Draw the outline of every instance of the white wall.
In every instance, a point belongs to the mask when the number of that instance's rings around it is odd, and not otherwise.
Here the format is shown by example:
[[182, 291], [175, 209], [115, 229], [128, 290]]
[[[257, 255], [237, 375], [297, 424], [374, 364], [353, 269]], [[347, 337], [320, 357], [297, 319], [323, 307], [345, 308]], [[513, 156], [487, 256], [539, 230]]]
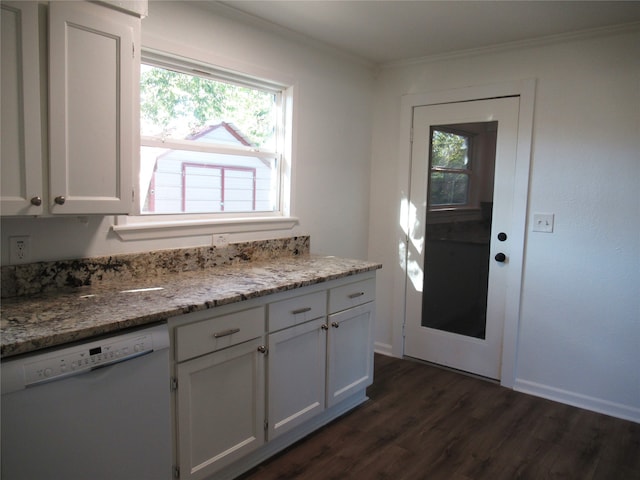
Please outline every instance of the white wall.
[[[518, 388], [640, 420], [640, 195], [640, 31], [573, 41], [558, 44], [485, 53], [383, 69], [375, 82], [369, 68], [335, 52], [310, 45], [301, 39], [269, 32], [258, 24], [233, 19], [186, 3], [152, 1], [143, 26], [143, 40], [154, 36], [215, 53], [222, 62], [279, 73], [293, 80], [297, 93], [293, 214], [301, 219], [293, 233], [311, 234], [312, 251], [361, 258], [367, 257], [385, 264], [378, 273], [377, 346], [391, 352], [393, 323], [403, 321], [403, 305], [393, 299], [400, 285], [394, 281], [399, 262], [398, 242], [399, 204], [407, 179], [398, 178], [395, 164], [398, 153], [401, 95], [530, 78], [537, 78], [529, 207], [529, 212], [555, 212], [557, 229], [552, 235], [527, 233], [517, 367]], [[210, 236], [123, 243], [110, 229], [114, 217], [72, 217], [68, 218], [2, 219], [2, 265], [8, 264], [8, 236], [31, 234], [33, 261], [49, 260], [211, 244]], [[266, 238], [269, 234], [255, 234], [252, 238]]]
[[[329, 49], [315, 45], [285, 32], [274, 32], [260, 23], [237, 18], [225, 10], [206, 9], [203, 2], [186, 3], [182, 2], [150, 1], [149, 16], [143, 20], [142, 37], [145, 46], [160, 40], [187, 50], [196, 49], [216, 59], [222, 67], [242, 68], [269, 76], [273, 74], [293, 82], [297, 101], [294, 107], [295, 123], [292, 215], [300, 219], [299, 227], [287, 232], [231, 235], [229, 240], [261, 239], [289, 234], [310, 234], [312, 252], [366, 259], [367, 253], [370, 144], [372, 97], [374, 78], [371, 67]], [[147, 241], [123, 241], [111, 231], [114, 217], [90, 217], [2, 219], [2, 265], [8, 265], [8, 237], [14, 235], [31, 235], [32, 261], [41, 261], [211, 244], [211, 235]]]
[[393, 322], [402, 322], [403, 309], [397, 275], [400, 266], [398, 248], [399, 201], [408, 180], [398, 177], [400, 98], [403, 94], [430, 92], [532, 78], [537, 79], [528, 212], [554, 212], [556, 221], [554, 234], [532, 233], [529, 220], [526, 237], [523, 286], [517, 355], [516, 385], [518, 389], [640, 421], [640, 193], [640, 30], [567, 40], [562, 43], [523, 47], [385, 68], [379, 75], [375, 96], [373, 138], [369, 259], [384, 262], [385, 268], [378, 273], [377, 348], [401, 355], [393, 335]]

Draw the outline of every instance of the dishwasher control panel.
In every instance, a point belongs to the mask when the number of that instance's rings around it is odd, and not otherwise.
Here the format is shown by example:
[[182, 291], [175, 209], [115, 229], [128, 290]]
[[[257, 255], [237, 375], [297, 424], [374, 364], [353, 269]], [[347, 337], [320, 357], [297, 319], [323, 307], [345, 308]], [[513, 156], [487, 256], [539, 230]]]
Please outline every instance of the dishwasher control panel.
[[36, 361], [24, 363], [25, 386], [53, 380], [66, 376], [80, 373], [145, 354], [153, 351], [153, 336], [149, 334], [139, 333], [86, 343], [75, 347], [66, 348], [60, 352], [51, 352], [50, 354], [40, 355]]

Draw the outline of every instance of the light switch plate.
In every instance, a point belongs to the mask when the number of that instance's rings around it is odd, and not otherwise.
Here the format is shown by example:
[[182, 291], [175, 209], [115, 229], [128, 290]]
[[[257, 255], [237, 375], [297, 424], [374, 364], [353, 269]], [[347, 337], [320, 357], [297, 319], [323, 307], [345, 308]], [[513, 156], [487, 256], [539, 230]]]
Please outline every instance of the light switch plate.
[[552, 233], [554, 229], [554, 214], [550, 213], [535, 213], [533, 216], [533, 231], [536, 232]]

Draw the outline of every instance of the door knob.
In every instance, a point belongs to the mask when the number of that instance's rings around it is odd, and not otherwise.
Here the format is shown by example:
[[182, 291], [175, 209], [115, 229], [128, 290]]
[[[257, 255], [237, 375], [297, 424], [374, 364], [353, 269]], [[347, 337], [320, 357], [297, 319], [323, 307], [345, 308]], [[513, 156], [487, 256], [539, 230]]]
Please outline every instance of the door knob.
[[504, 253], [500, 252], [495, 255], [495, 259], [497, 262], [501, 262], [501, 263], [505, 262], [506, 258], [506, 256]]

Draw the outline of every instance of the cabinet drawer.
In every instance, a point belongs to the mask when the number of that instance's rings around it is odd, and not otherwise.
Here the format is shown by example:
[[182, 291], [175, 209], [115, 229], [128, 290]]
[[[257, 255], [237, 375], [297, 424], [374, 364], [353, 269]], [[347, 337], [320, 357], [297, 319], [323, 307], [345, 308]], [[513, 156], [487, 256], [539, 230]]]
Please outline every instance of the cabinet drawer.
[[273, 303], [268, 306], [268, 330], [271, 332], [309, 321], [326, 315], [326, 292], [322, 291], [293, 298]]
[[330, 289], [329, 294], [329, 312], [332, 313], [340, 311], [375, 300], [375, 279], [371, 278]]
[[178, 362], [247, 341], [258, 337], [264, 334], [265, 327], [264, 320], [264, 307], [255, 308], [211, 318], [176, 328], [176, 358]]

